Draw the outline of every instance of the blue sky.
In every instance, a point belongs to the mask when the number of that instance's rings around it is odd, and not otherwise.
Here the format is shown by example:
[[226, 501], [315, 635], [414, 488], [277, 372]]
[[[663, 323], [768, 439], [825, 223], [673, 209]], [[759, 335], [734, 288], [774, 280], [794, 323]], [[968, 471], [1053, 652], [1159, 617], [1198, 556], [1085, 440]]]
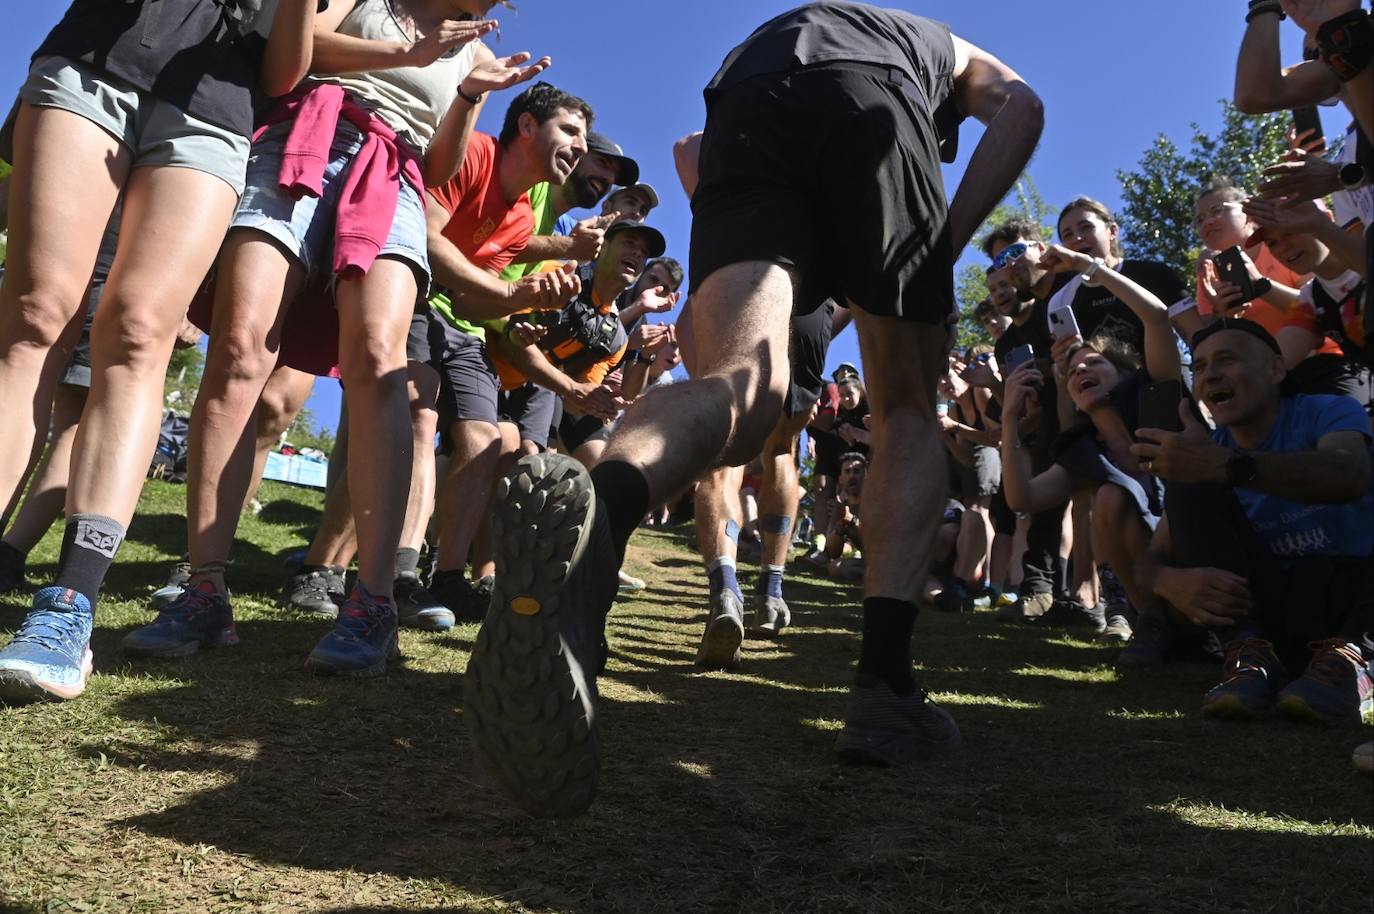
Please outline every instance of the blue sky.
[[[1219, 99], [1231, 96], [1236, 55], [1244, 28], [1245, 3], [1214, 0], [1157, 0], [1153, 3], [1047, 0], [1033, 4], [991, 0], [927, 0], [890, 4], [949, 23], [957, 34], [999, 56], [1022, 75], [1046, 103], [1046, 130], [1029, 171], [1051, 206], [1085, 193], [1116, 207], [1120, 196], [1114, 170], [1132, 167], [1158, 132], [1186, 142], [1191, 121], [1210, 131], [1220, 124]], [[797, 4], [783, 0], [605, 0], [576, 4], [519, 0], [519, 12], [496, 8], [502, 38], [490, 43], [497, 55], [524, 50], [553, 56], [554, 65], [545, 78], [593, 103], [598, 127], [640, 162], [644, 178], [659, 190], [664, 204], [649, 217], [668, 237], [670, 253], [686, 263], [691, 213], [672, 170], [671, 145], [679, 137], [700, 127], [705, 116], [700, 91], [728, 51], [762, 21]], [[24, 77], [28, 57], [65, 7], [59, 0], [9, 5], [0, 44], [0, 85], [17, 89]], [[961, 133], [960, 160], [945, 170], [946, 190], [952, 195], [982, 128], [969, 121]], [[332, 427], [338, 408], [337, 384], [321, 379], [310, 404], [317, 419]], [[834, 343], [828, 364], [859, 360], [852, 329]], [[506, 99], [496, 96], [478, 128], [496, 131]], [[1285, 22], [1285, 60], [1300, 60], [1300, 33]]]

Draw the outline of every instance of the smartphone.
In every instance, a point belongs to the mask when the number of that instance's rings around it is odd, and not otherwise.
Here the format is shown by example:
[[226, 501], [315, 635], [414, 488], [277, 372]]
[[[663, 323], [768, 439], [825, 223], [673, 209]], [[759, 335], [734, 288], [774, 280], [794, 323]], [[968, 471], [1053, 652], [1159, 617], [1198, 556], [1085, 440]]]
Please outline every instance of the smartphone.
[[1048, 316], [1051, 332], [1056, 340], [1081, 336], [1081, 331], [1071, 307], [1065, 307], [1050, 311]]
[[1320, 145], [1311, 148], [1313, 152], [1320, 154], [1326, 151], [1326, 144], [1318, 108], [1314, 106], [1306, 106], [1291, 110], [1294, 133], [1300, 139], [1305, 132], [1312, 131], [1309, 141], [1317, 141]]
[[1029, 343], [1009, 350], [1006, 356], [1003, 367], [1005, 372], [1005, 376], [1009, 377], [1020, 365], [1035, 359], [1034, 349]]
[[1172, 432], [1180, 432], [1184, 429], [1179, 414], [1179, 405], [1183, 397], [1183, 386], [1179, 380], [1168, 380], [1144, 386], [1140, 390], [1138, 402], [1138, 427], [1159, 429]]
[[1219, 252], [1213, 260], [1220, 280], [1237, 286], [1241, 291], [1241, 297], [1235, 304], [1241, 304], [1253, 300], [1256, 296], [1255, 286], [1245, 262], [1245, 258], [1238, 245]]

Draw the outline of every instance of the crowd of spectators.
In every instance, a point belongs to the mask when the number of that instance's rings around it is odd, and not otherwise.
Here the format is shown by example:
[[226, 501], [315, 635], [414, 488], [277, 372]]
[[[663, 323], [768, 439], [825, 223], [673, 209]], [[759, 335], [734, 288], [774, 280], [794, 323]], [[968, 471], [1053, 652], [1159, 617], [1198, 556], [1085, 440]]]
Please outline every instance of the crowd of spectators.
[[[201, 0], [106, 4], [77, 0], [39, 49], [0, 139], [0, 156], [15, 166], [7, 191], [9, 262], [0, 297], [1, 444], [0, 591], [27, 587], [26, 556], [66, 504], [60, 567], [0, 659], [0, 695], [75, 699], [91, 674], [90, 634], [101, 587], [132, 517], [157, 424], [162, 379], [172, 347], [209, 334], [204, 376], [190, 421], [186, 554], [153, 600], [156, 617], [122, 637], [126, 654], [157, 660], [237, 644], [228, 568], [238, 517], [260, 480], [265, 449], [298, 414], [316, 375], [337, 375], [347, 389], [320, 527], [283, 593], [286, 608], [334, 620], [305, 662], [319, 674], [379, 676], [398, 652], [397, 625], [438, 633], [485, 617], [497, 591], [504, 477], [523, 456], [557, 452], [597, 469], [623, 410], [672, 386], [677, 365], [696, 377], [716, 340], [694, 336], [684, 270], [651, 220], [660, 199], [632, 156], [594, 127], [594, 106], [540, 79], [550, 61], [523, 53], [497, 59], [483, 44], [493, 0], [281, 0], [244, 6]], [[1065, 204], [1052, 230], [1018, 217], [983, 232], [988, 297], [970, 309], [981, 342], [958, 348], [936, 367], [936, 415], [946, 466], [938, 479], [868, 479], [880, 436], [860, 367], [846, 362], [823, 378], [826, 347], [855, 310], [831, 300], [792, 322], [791, 390], [763, 448], [701, 476], [692, 505], [711, 601], [698, 662], [737, 667], [745, 631], [775, 639], [792, 623], [782, 589], [788, 558], [844, 581], [865, 578], [864, 504], [877, 513], [899, 487], [946, 487], [923, 600], [943, 612], [989, 611], [1010, 625], [1076, 629], [1120, 644], [1119, 668], [1136, 674], [1187, 657], [1219, 664], [1218, 685], [1200, 698], [1206, 716], [1349, 723], [1374, 707], [1374, 490], [1369, 277], [1374, 216], [1369, 16], [1352, 0], [1250, 0], [1237, 72], [1235, 103], [1252, 113], [1324, 105], [1353, 117], [1338, 139], [1295, 128], [1290, 152], [1253, 188], [1220, 174], [1195, 188], [1196, 265], [1124, 258], [1119, 221], [1095, 196]], [[168, 93], [151, 77], [194, 48], [211, 73], [193, 93]], [[698, 133], [673, 150], [689, 198], [709, 163]], [[1278, 31], [1286, 14], [1306, 33], [1307, 59], [1282, 67]], [[473, 129], [478, 112], [513, 88], [496, 136]], [[56, 188], [76, 173], [101, 174], [75, 208]], [[745, 598], [736, 573], [741, 555], [760, 563], [756, 589]], [[159, 7], [181, 10], [180, 32], [158, 33]], [[655, 585], [621, 571], [616, 589], [629, 594]], [[799, 511], [801, 466], [810, 467], [810, 512]]]

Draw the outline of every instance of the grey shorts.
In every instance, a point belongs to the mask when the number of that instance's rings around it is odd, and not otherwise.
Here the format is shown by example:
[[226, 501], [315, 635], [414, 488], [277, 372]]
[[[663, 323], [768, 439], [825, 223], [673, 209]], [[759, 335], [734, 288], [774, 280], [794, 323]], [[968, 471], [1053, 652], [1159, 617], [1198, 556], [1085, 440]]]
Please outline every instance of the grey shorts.
[[243, 195], [250, 142], [248, 138], [191, 116], [178, 107], [111, 75], [63, 57], [41, 57], [32, 62], [27, 79], [19, 92], [21, 100], [33, 106], [57, 108], [80, 115], [100, 127], [133, 152], [133, 167], [149, 166], [184, 167], [210, 174], [228, 183], [237, 195]]
[[522, 440], [532, 441], [542, 450], [547, 448], [553, 418], [558, 398], [553, 392], [529, 382], [512, 390], [501, 392], [498, 407], [500, 421], [517, 425]]
[[999, 491], [1001, 483], [1001, 466], [1000, 453], [997, 449], [986, 446], [973, 446], [973, 466], [959, 465], [961, 476], [961, 494], [965, 500], [981, 497], [993, 496]]
[[495, 426], [498, 422], [497, 410], [499, 379], [487, 353], [484, 341], [453, 327], [426, 306], [421, 306], [413, 317], [407, 343], [407, 359], [428, 364], [440, 377], [440, 389], [437, 408], [440, 419], [440, 428], [446, 430], [456, 421], [479, 421]]
[[91, 367], [90, 334], [96, 309], [105, 285], [104, 279], [92, 280], [87, 295], [87, 307], [81, 335], [68, 360], [59, 383], [74, 386], [87, 388], [91, 387]]

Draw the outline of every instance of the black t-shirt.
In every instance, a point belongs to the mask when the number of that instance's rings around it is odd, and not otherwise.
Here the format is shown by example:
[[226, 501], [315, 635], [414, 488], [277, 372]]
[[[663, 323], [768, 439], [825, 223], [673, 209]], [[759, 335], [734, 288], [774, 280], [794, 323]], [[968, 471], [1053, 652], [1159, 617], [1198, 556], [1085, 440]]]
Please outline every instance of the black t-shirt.
[[277, 0], [75, 0], [33, 56], [57, 56], [79, 61], [120, 78], [202, 120], [247, 136], [252, 133], [254, 100], [267, 39]]
[[1006, 356], [1012, 350], [1024, 345], [1031, 345], [1045, 381], [1040, 390], [1041, 417], [1040, 428], [1035, 437], [1038, 442], [1049, 443], [1058, 433], [1058, 422], [1056, 408], [1057, 388], [1052, 376], [1051, 356], [1053, 340], [1048, 321], [1048, 303], [1069, 281], [1069, 276], [1057, 276], [1048, 298], [1035, 300], [1031, 316], [1024, 324], [1012, 323], [995, 342], [994, 350], [1000, 372], [1004, 380], [1010, 372], [1006, 366]]
[[723, 91], [753, 77], [827, 63], [856, 62], [897, 68], [905, 73], [931, 115], [941, 141], [941, 161], [953, 162], [959, 117], [951, 99], [955, 53], [949, 29], [945, 24], [898, 10], [880, 8], [866, 4], [827, 0], [806, 4], [769, 20], [731, 51], [705, 89], [708, 99], [715, 92]]
[[[1082, 281], [1081, 274], [1070, 278], [1064, 287], [1050, 301], [1050, 311], [1060, 308], [1068, 299], [1084, 340], [1100, 335], [1105, 335], [1127, 343], [1138, 353], [1144, 353], [1144, 327], [1137, 315], [1111, 291], [1100, 285], [1088, 285]], [[1161, 262], [1125, 260], [1119, 265], [1118, 272], [1153, 294], [1168, 308], [1191, 296], [1183, 281], [1173, 269]]]

